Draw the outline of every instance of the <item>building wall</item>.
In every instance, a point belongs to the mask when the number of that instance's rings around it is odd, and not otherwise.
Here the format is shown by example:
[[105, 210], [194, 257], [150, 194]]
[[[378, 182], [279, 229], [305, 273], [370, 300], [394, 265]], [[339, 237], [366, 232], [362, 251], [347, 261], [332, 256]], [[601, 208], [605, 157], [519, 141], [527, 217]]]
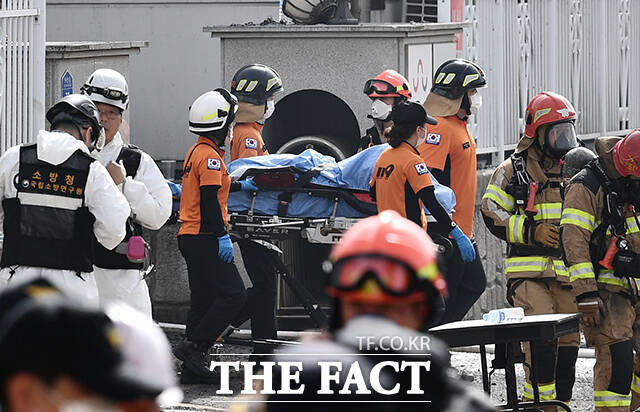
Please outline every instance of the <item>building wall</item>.
[[[47, 41], [74, 41], [149, 40], [149, 47], [142, 50], [139, 55], [132, 57], [129, 83], [131, 98], [131, 111], [136, 114], [131, 119], [131, 142], [140, 146], [155, 159], [171, 159], [182, 160], [193, 139], [187, 130], [188, 120], [188, 107], [202, 92], [222, 86], [219, 40], [211, 39], [209, 34], [202, 31], [203, 26], [253, 22], [259, 23], [268, 18], [278, 19], [278, 1], [268, 0], [176, 0], [172, 1], [154, 0], [113, 0], [109, 1], [87, 0], [49, 0], [47, 4]], [[74, 79], [74, 91], [78, 91], [85, 79]]]

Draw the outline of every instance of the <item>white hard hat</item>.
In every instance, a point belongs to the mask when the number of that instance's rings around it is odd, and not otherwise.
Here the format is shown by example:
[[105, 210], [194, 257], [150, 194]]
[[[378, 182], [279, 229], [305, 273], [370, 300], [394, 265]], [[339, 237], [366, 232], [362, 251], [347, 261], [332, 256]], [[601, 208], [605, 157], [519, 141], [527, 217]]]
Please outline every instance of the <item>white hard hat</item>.
[[189, 131], [196, 133], [209, 132], [223, 129], [229, 126], [233, 121], [238, 108], [238, 102], [235, 96], [231, 95], [226, 89], [218, 88], [213, 91], [209, 91], [201, 95], [194, 101], [189, 110]]
[[104, 68], [95, 71], [81, 88], [81, 92], [89, 96], [94, 103], [102, 103], [112, 105], [126, 111], [129, 103], [129, 98], [128, 85], [123, 75], [115, 70]]

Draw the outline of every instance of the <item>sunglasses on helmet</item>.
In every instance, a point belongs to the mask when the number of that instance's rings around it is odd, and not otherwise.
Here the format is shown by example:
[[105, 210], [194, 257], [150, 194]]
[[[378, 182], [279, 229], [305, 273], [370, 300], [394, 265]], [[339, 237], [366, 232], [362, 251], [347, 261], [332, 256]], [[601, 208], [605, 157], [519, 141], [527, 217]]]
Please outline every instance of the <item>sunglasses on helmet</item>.
[[364, 88], [364, 93], [368, 95], [374, 93], [382, 95], [391, 94], [398, 94], [399, 91], [409, 90], [408, 85], [403, 83], [401, 86], [394, 86], [387, 82], [382, 80], [373, 79], [366, 81]]
[[420, 290], [415, 273], [409, 266], [401, 262], [380, 256], [359, 256], [342, 260], [335, 264], [329, 282], [330, 286], [337, 290], [344, 291], [352, 291], [360, 289], [368, 279], [375, 281], [386, 294], [397, 296], [405, 296]]
[[85, 93], [89, 96], [94, 93], [101, 95], [108, 99], [113, 100], [118, 100], [126, 103], [128, 97], [124, 91], [118, 88], [111, 87], [103, 88], [91, 85], [86, 84], [81, 87], [81, 91]]

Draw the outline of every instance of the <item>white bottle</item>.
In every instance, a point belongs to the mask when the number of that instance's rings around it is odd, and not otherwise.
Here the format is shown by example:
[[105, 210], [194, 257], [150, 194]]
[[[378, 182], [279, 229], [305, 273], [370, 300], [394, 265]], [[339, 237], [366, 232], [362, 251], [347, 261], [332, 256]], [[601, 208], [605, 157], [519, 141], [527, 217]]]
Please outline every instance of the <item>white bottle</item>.
[[519, 307], [514, 307], [512, 308], [494, 309], [483, 315], [483, 321], [491, 323], [497, 323], [516, 322], [521, 320], [525, 317], [523, 308]]

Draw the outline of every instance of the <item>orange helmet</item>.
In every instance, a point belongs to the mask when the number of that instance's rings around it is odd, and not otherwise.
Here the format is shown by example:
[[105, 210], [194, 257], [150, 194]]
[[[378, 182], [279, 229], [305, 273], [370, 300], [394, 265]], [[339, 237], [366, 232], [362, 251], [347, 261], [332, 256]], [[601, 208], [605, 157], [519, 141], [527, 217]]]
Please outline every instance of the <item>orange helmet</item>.
[[575, 109], [569, 101], [564, 97], [553, 92], [543, 91], [532, 98], [527, 107], [526, 112], [526, 123], [524, 135], [529, 139], [533, 139], [539, 126], [546, 124], [567, 121], [573, 121], [577, 118]]
[[329, 294], [337, 299], [358, 301], [370, 303], [405, 303], [415, 301], [426, 301], [429, 308], [428, 315], [435, 316], [437, 307], [447, 295], [446, 283], [439, 271], [437, 264], [436, 249], [431, 239], [422, 228], [391, 210], [386, 210], [377, 215], [362, 220], [348, 230], [332, 251], [330, 259], [334, 264], [328, 288]]
[[635, 129], [622, 139], [616, 143], [613, 149], [613, 158], [616, 170], [623, 176], [627, 176], [632, 175], [636, 177], [640, 177], [640, 129]]
[[395, 70], [385, 70], [373, 79], [368, 80], [365, 84], [364, 89], [364, 93], [368, 95], [369, 98], [399, 97], [407, 99], [411, 99], [412, 95], [410, 89], [408, 80]]

